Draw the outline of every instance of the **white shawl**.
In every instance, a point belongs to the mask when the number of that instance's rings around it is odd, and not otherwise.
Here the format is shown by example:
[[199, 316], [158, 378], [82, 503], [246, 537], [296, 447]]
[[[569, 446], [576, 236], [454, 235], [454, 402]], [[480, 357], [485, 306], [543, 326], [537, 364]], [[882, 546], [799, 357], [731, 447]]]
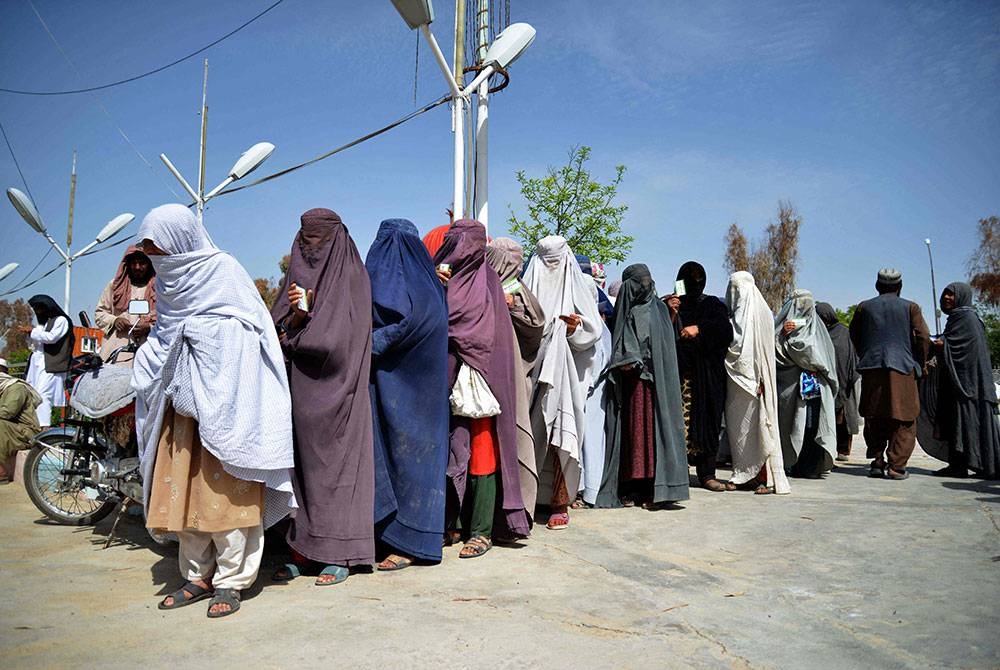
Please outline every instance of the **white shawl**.
[[137, 393], [136, 422], [147, 505], [164, 412], [169, 401], [179, 414], [197, 419], [202, 446], [218, 458], [226, 471], [238, 479], [263, 482], [266, 488], [264, 523], [268, 527], [282, 518], [295, 506], [291, 478], [294, 465], [290, 398], [283, 356], [268, 312], [248, 274], [233, 257], [215, 247], [207, 233], [185, 206], [168, 204], [154, 209], [142, 221], [137, 238], [149, 240], [170, 255], [150, 257], [156, 273], [158, 319], [145, 345], [136, 352], [132, 384]]
[[[763, 465], [767, 465], [767, 484], [773, 486], [778, 494], [790, 493], [790, 488], [784, 472], [778, 423], [773, 315], [750, 272], [741, 271], [731, 274], [725, 301], [730, 312], [734, 335], [725, 359], [725, 366], [729, 381], [726, 405], [726, 422], [733, 463], [732, 483], [743, 484], [755, 478]], [[763, 394], [757, 394], [763, 386]]]
[[[560, 236], [549, 236], [540, 240], [524, 274], [523, 282], [537, 298], [544, 312], [546, 325], [535, 368], [535, 391], [531, 407], [532, 426], [535, 434], [536, 462], [540, 471], [548, 465], [546, 457], [550, 445], [557, 449], [567, 489], [571, 497], [578, 491], [581, 473], [581, 448], [586, 430], [585, 407], [588, 390], [601, 372], [597, 348], [604, 327], [598, 311], [596, 285], [582, 273], [579, 264], [564, 238]], [[570, 337], [565, 324], [558, 316], [576, 314], [582, 316], [582, 323]], [[539, 499], [544, 499], [545, 493], [540, 488]]]

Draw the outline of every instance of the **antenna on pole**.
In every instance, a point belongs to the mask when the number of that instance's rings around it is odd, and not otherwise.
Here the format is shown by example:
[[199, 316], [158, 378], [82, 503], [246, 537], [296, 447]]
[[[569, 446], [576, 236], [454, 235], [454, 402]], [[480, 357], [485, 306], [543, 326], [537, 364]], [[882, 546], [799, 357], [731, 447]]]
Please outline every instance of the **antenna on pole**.
[[77, 176], [76, 170], [77, 156], [77, 152], [74, 148], [71, 173], [71, 185], [68, 212], [67, 239], [67, 254], [72, 244], [74, 211], [75, 205], [75, 195]]
[[207, 119], [208, 115], [207, 96], [207, 84], [209, 64], [208, 59], [204, 59], [203, 96], [201, 110], [200, 148], [199, 163], [198, 192], [199, 197], [198, 210], [198, 217], [199, 223], [201, 223], [204, 206], [205, 182], [205, 171], [207, 136]]

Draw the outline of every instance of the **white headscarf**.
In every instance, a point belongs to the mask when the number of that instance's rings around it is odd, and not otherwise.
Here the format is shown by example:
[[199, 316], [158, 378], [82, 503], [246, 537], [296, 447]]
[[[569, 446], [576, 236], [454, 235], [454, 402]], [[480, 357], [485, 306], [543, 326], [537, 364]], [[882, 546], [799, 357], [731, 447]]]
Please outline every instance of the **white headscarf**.
[[[605, 328], [597, 307], [597, 287], [591, 278], [583, 274], [579, 264], [564, 238], [560, 236], [548, 236], [539, 241], [522, 280], [539, 301], [545, 316], [546, 328], [537, 358], [533, 380], [537, 387], [531, 408], [537, 459], [540, 468], [549, 462], [547, 456], [549, 446], [556, 447], [568, 492], [575, 497], [581, 477], [581, 452], [586, 434], [585, 411], [587, 393], [600, 375], [603, 359], [598, 356], [598, 346]], [[580, 314], [582, 322], [572, 335], [567, 335], [566, 324], [558, 316]], [[539, 499], [546, 500], [550, 479], [546, 476], [539, 480]]]
[[[600, 315], [597, 306], [597, 288], [592, 279], [583, 274], [580, 266], [566, 240], [560, 236], [548, 236], [538, 241], [535, 253], [528, 264], [522, 280], [528, 288], [538, 299], [543, 309], [548, 326], [561, 315], [578, 314], [586, 321], [600, 322]], [[591, 345], [600, 337], [600, 328], [594, 330], [597, 335]]]
[[179, 414], [197, 419], [202, 445], [218, 458], [227, 472], [239, 479], [264, 482], [268, 489], [265, 501], [265, 526], [280, 520], [294, 505], [291, 482], [293, 463], [291, 407], [284, 361], [270, 315], [249, 275], [232, 256], [216, 248], [207, 232], [187, 208], [177, 203], [156, 207], [144, 218], [137, 235], [139, 241], [148, 240], [170, 255], [149, 256], [156, 273], [158, 319], [145, 345], [136, 354], [132, 384], [137, 393], [137, 427], [147, 501], [164, 414], [168, 400]]
[[728, 375], [733, 381], [748, 393], [756, 397], [761, 378], [774, 376], [775, 359], [774, 336], [774, 318], [765, 299], [755, 284], [755, 280], [749, 272], [741, 271], [731, 274], [726, 297], [726, 304], [730, 310], [734, 336], [726, 355], [725, 364]]

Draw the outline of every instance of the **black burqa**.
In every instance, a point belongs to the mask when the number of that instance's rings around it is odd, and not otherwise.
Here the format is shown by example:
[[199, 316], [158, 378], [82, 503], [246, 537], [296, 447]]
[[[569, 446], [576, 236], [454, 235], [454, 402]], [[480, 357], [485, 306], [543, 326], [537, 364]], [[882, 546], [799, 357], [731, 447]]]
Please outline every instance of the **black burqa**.
[[605, 466], [600, 490], [596, 500], [596, 507], [621, 507], [619, 488], [621, 464], [627, 444], [628, 418], [625, 414], [629, 409], [624, 392], [623, 367], [637, 365], [641, 367], [640, 377], [653, 384], [655, 401], [653, 426], [654, 462], [653, 503], [689, 499], [689, 484], [677, 358], [674, 341], [674, 333], [668, 309], [657, 297], [654, 283], [646, 264], [635, 264], [627, 267], [623, 273], [621, 290], [616, 301], [611, 359], [607, 370], [609, 386], [607, 394]]
[[815, 305], [816, 313], [824, 323], [834, 345], [838, 382], [838, 390], [835, 399], [835, 410], [844, 410], [844, 418], [849, 432], [855, 435], [858, 431], [860, 422], [856, 384], [859, 374], [856, 368], [858, 358], [851, 339], [848, 327], [840, 323], [835, 310], [829, 303], [820, 302]]
[[957, 453], [967, 466], [983, 478], [1000, 478], [1000, 425], [998, 421], [997, 395], [993, 380], [989, 349], [984, 326], [972, 305], [972, 288], [966, 283], [951, 283], [943, 292], [954, 294], [955, 306], [949, 313], [942, 340], [944, 344], [938, 393], [937, 421], [939, 435], [950, 444], [950, 462]]
[[311, 209], [301, 216], [301, 228], [292, 245], [289, 268], [271, 313], [277, 324], [287, 323], [292, 313], [287, 294], [290, 283], [315, 291], [307, 319], [299, 329], [290, 330], [282, 343], [287, 362], [292, 404], [295, 456], [295, 494], [299, 506], [287, 536], [290, 547], [307, 558], [321, 563], [338, 565], [371, 564], [374, 560], [373, 512], [374, 484], [372, 413], [368, 386], [371, 356], [372, 301], [369, 277], [355, 245], [339, 216], [328, 209]]
[[[725, 370], [725, 358], [733, 338], [733, 331], [727, 307], [719, 298], [704, 293], [706, 274], [704, 268], [698, 262], [688, 261], [680, 267], [676, 279], [684, 281], [686, 293], [680, 299], [678, 318], [674, 323], [679, 371], [682, 378], [687, 376], [691, 381], [691, 402], [688, 441], [693, 456], [718, 453], [722, 419], [725, 408], [727, 374]], [[698, 326], [698, 336], [692, 339], [680, 339], [680, 331], [687, 326]]]

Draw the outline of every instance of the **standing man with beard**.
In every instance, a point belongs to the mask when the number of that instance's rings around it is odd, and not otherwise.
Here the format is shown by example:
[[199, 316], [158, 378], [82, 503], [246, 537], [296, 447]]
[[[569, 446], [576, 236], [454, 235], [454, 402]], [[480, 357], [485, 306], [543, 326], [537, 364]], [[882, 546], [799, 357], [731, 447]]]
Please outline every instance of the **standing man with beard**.
[[[154, 282], [155, 272], [149, 259], [139, 245], [131, 245], [127, 249], [114, 278], [105, 288], [95, 309], [95, 322], [104, 333], [105, 337], [100, 354], [104, 360], [116, 349], [128, 343], [128, 332], [132, 329], [132, 337], [138, 345], [144, 343], [156, 319]], [[128, 314], [129, 303], [133, 300], [147, 300], [150, 312], [137, 318]], [[132, 365], [133, 355], [123, 352], [117, 359], [116, 363]]]

